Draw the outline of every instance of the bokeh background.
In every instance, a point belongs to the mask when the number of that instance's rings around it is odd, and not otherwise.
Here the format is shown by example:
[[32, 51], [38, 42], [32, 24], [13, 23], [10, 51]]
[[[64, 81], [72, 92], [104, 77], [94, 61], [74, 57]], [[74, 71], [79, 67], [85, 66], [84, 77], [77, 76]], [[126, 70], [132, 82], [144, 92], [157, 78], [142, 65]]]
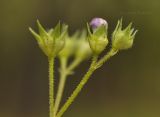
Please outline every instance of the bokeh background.
[[[36, 42], [28, 30], [29, 25], [35, 29], [36, 29], [36, 19], [39, 19], [42, 24], [47, 28], [51, 28], [53, 26], [60, 20], [68, 24], [70, 33], [71, 34], [77, 29], [81, 29], [86, 26], [86, 22], [91, 20], [94, 17], [101, 17], [107, 19], [109, 26], [109, 38], [119, 18], [123, 17], [125, 26], [132, 21], [135, 27], [139, 30], [133, 48], [129, 50], [120, 52], [119, 54], [114, 57], [100, 69], [96, 71], [76, 100], [65, 114], [64, 117], [160, 117], [160, 40], [159, 36], [160, 32], [160, 17], [159, 13], [160, 9], [160, 1], [156, 0], [0, 0], [0, 117], [48, 117], [48, 70], [47, 59], [38, 47]], [[76, 71], [75, 75], [68, 79], [63, 101], [64, 102], [78, 83], [88, 67], [90, 61], [87, 61], [82, 63]], [[58, 77], [58, 59], [56, 62], [57, 69], [56, 70], [56, 76]], [[58, 84], [58, 78], [54, 81]]]

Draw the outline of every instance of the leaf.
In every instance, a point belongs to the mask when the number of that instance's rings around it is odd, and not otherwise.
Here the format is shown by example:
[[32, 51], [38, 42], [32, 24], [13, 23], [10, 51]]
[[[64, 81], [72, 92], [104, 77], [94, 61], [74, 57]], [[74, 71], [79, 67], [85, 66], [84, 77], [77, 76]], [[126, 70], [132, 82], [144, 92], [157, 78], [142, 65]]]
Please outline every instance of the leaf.
[[139, 30], [135, 30], [133, 34], [132, 35], [133, 40], [134, 39], [136, 34], [138, 31]]
[[93, 33], [91, 33], [89, 24], [87, 22], [87, 29], [90, 37], [92, 34]]
[[62, 31], [63, 30], [61, 34], [60, 33], [60, 38], [64, 38], [64, 35], [65, 37], [68, 32], [68, 25], [63, 24], [63, 25], [62, 29], [63, 27]]
[[60, 27], [61, 29], [60, 24], [60, 20], [53, 30], [52, 35], [54, 38], [58, 38], [59, 37], [61, 33], [61, 31]]
[[46, 37], [47, 35], [47, 33], [43, 27], [40, 23], [38, 19], [37, 22], [37, 24], [39, 31], [40, 36], [42, 37]]
[[132, 22], [124, 29], [125, 32], [130, 33], [131, 30]]
[[41, 41], [41, 39], [40, 35], [37, 34], [33, 29], [29, 27], [29, 31], [30, 31], [37, 41]]

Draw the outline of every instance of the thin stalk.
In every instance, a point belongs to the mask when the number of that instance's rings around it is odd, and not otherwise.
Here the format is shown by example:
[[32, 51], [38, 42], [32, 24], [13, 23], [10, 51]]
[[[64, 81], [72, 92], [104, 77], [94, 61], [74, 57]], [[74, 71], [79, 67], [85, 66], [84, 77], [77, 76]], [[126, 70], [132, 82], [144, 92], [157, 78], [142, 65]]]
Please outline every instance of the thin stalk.
[[48, 58], [49, 66], [49, 117], [54, 117], [54, 57], [50, 57], [52, 58]]
[[94, 67], [96, 63], [97, 59], [97, 56], [96, 55], [93, 59], [93, 60], [88, 71], [84, 76], [81, 81], [71, 95], [63, 106], [58, 113], [56, 117], [61, 117], [68, 108], [72, 103], [78, 95], [82, 89], [89, 79], [92, 74], [95, 70], [95, 67]]
[[107, 53], [107, 54], [98, 61], [96, 65], [96, 69], [100, 67], [110, 58], [115, 55], [115, 54], [119, 51], [113, 48]]
[[76, 68], [80, 63], [82, 60], [78, 58], [74, 59], [74, 61], [70, 64], [68, 68], [66, 67], [67, 65], [67, 59], [65, 58], [61, 58], [60, 60], [61, 64], [60, 79], [58, 89], [56, 98], [55, 103], [55, 108], [54, 115], [56, 116], [57, 113], [59, 108], [60, 104], [62, 98], [65, 85], [68, 74], [69, 76], [73, 71], [72, 70]]
[[59, 107], [62, 97], [65, 85], [67, 75], [66, 70], [66, 66], [67, 62], [66, 58], [62, 58], [60, 59], [61, 65], [61, 70], [60, 68], [61, 72], [60, 70], [60, 76], [58, 89], [55, 102], [55, 107], [54, 116], [56, 116], [57, 110], [58, 112]]
[[81, 63], [82, 59], [80, 58], [75, 58], [73, 62], [71, 63], [67, 69], [68, 73], [69, 74], [73, 72], [72, 70], [74, 69]]

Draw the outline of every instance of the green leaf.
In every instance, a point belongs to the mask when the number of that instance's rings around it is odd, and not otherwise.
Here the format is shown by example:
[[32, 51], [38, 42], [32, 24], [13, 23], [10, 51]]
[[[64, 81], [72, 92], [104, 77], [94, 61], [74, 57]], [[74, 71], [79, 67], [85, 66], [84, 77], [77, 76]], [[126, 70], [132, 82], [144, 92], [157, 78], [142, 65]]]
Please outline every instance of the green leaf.
[[52, 35], [54, 38], [58, 38], [60, 36], [61, 32], [60, 22], [60, 20], [54, 29]]
[[132, 22], [124, 29], [125, 32], [130, 33], [131, 30]]
[[42, 37], [46, 37], [47, 35], [47, 33], [43, 27], [40, 23], [38, 19], [37, 22], [37, 24], [39, 31], [40, 36]]
[[68, 25], [63, 24], [65, 25], [63, 25], [63, 30], [61, 34], [60, 33], [60, 38], [64, 38], [64, 35], [65, 37], [68, 32]]
[[61, 35], [64, 34], [62, 33], [68, 34], [68, 25], [64, 24], [62, 24]]
[[76, 30], [76, 32], [74, 32], [74, 34], [70, 37], [73, 39], [78, 39], [81, 31], [80, 30]]
[[84, 28], [81, 32], [80, 39], [86, 39], [87, 33], [87, 32]]
[[91, 33], [89, 24], [87, 22], [87, 29], [90, 37], [92, 34], [93, 33]]
[[133, 34], [132, 35], [133, 40], [134, 39], [136, 34], [138, 31], [139, 30], [135, 30]]
[[119, 30], [120, 21], [119, 19], [116, 26], [116, 27], [113, 33], [117, 32], [118, 28]]
[[48, 32], [49, 35], [52, 35], [53, 31], [52, 27]]
[[41, 41], [41, 39], [40, 35], [37, 34], [33, 29], [29, 27], [29, 31], [30, 31], [37, 41]]
[[116, 27], [112, 34], [112, 41], [114, 39], [117, 32], [122, 30], [122, 18], [119, 20], [118, 21]]
[[121, 30], [122, 30], [122, 25], [123, 19], [122, 17], [119, 21], [119, 25], [118, 29]]

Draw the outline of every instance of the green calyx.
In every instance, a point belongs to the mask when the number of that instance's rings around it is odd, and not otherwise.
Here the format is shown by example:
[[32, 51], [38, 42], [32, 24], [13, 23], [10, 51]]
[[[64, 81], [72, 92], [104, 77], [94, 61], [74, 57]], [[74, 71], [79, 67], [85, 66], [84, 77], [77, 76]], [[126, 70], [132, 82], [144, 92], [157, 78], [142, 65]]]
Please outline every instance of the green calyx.
[[69, 58], [72, 54], [73, 56], [74, 46], [74, 40], [68, 36], [67, 36], [65, 41], [65, 45], [63, 49], [59, 52], [58, 57], [61, 58]]
[[128, 49], [132, 47], [135, 36], [137, 32], [137, 30], [133, 30], [135, 29], [130, 27], [132, 27], [132, 23], [129, 24], [126, 28], [122, 30], [122, 20], [123, 19], [119, 20], [115, 29], [112, 35], [112, 47], [118, 50], [123, 50]]
[[29, 28], [30, 31], [33, 35], [37, 41], [39, 46], [45, 54], [46, 56], [51, 57], [56, 56], [63, 48], [65, 44], [65, 40], [67, 32], [68, 27], [67, 25], [63, 25], [61, 26], [60, 22], [54, 27], [56, 28], [52, 28], [48, 31], [45, 30], [38, 20], [37, 21], [37, 25], [39, 30], [39, 34], [38, 34], [31, 28]]
[[71, 36], [68, 35], [66, 39], [65, 45], [63, 49], [62, 50], [58, 55], [59, 58], [64, 58], [68, 59], [69, 57], [74, 56], [74, 58], [81, 60], [81, 61], [86, 59], [90, 57], [91, 57], [92, 53], [92, 51], [87, 40], [87, 37], [86, 30], [79, 31], [79, 30], [77, 31]]
[[98, 55], [105, 49], [108, 44], [107, 31], [107, 30], [106, 26], [103, 25], [99, 27], [95, 30], [92, 32], [94, 33], [92, 33], [88, 24], [87, 23], [88, 35], [88, 39], [90, 47], [92, 50], [94, 54]]
[[76, 41], [75, 45], [76, 43], [75, 54], [75, 58], [80, 58], [78, 59], [84, 60], [91, 57], [92, 53], [92, 51], [89, 44], [87, 40], [87, 34], [86, 30], [81, 31], [83, 32], [76, 32], [77, 36], [75, 36], [75, 43]]

